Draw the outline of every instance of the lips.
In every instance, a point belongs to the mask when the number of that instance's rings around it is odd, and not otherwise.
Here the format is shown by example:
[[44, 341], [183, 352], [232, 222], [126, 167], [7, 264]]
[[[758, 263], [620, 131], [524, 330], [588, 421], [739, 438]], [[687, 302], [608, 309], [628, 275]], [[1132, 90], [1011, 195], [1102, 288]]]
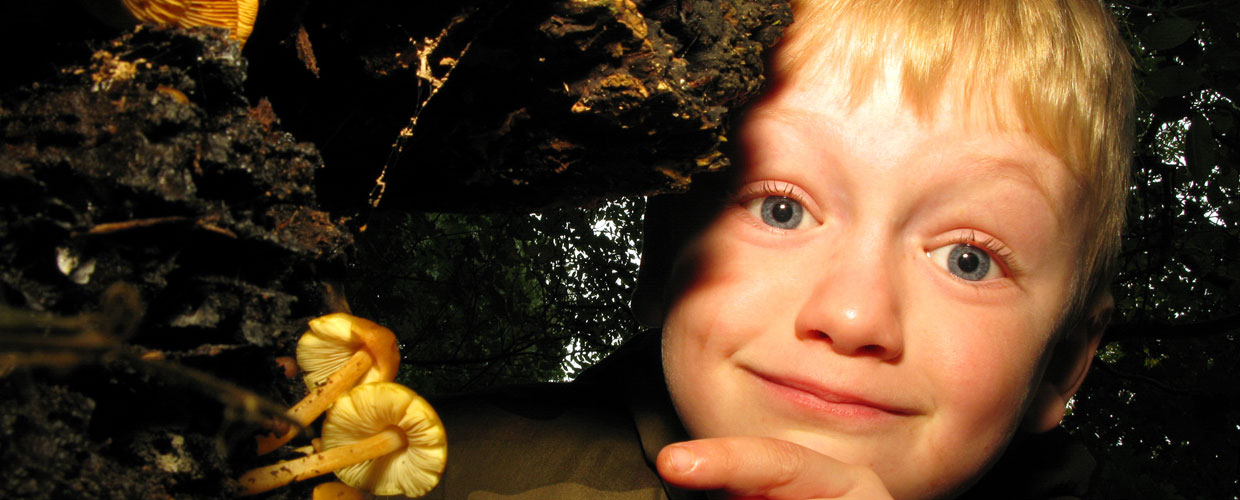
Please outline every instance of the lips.
[[795, 377], [767, 374], [749, 370], [758, 379], [760, 383], [778, 398], [783, 399], [816, 413], [824, 413], [841, 417], [860, 419], [877, 419], [901, 416], [908, 416], [918, 414], [914, 409], [898, 405], [873, 400], [833, 390], [820, 384]]

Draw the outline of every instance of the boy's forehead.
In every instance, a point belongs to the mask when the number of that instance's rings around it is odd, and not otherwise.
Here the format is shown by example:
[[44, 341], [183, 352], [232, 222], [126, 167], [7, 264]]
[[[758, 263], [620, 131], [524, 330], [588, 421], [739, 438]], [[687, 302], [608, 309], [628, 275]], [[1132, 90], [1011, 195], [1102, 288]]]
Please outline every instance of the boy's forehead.
[[[967, 111], [968, 124], [1028, 133], [1063, 160], [1073, 174], [1083, 182], [1093, 177], [1094, 160], [1086, 154], [1094, 146], [1072, 114], [1096, 107], [1064, 92], [1081, 93], [1080, 68], [1053, 66], [1063, 73], [1046, 72], [1044, 45], [1055, 36], [1036, 31], [1043, 20], [1012, 19], [1012, 8], [1004, 2], [979, 3], [974, 9], [954, 2], [942, 12], [935, 1], [901, 3], [829, 2], [814, 0], [793, 0], [795, 19], [772, 54], [770, 75], [778, 87], [781, 81], [798, 85], [809, 82], [832, 93], [832, 98], [855, 106], [875, 93], [896, 93], [904, 104], [922, 117], [937, 114], [944, 108]], [[1040, 57], [1043, 69], [1034, 71], [1035, 59]], [[968, 19], [944, 18], [945, 11]], [[1013, 42], [1032, 36], [1039, 42]]]
[[863, 107], [872, 112], [875, 107], [909, 113], [920, 121], [935, 122], [935, 126], [968, 127], [972, 129], [1029, 134], [1029, 126], [1018, 121], [1021, 114], [1013, 87], [1002, 77], [991, 78], [968, 73], [967, 68], [959, 65], [947, 65], [941, 85], [935, 86], [934, 92], [914, 89], [916, 85], [907, 75], [909, 61], [891, 54], [870, 59], [867, 64], [846, 64], [837, 48], [820, 44], [800, 43], [801, 32], [792, 30], [786, 43], [775, 50], [772, 84], [768, 96], [801, 94], [797, 98], [811, 100], [821, 106], [831, 106], [850, 111]]
[[[903, 116], [941, 136], [957, 131], [977, 141], [975, 150], [979, 165], [1032, 181], [1052, 203], [1057, 218], [1068, 219], [1085, 195], [1080, 171], [1069, 166], [1067, 158], [1030, 129], [1027, 114], [1020, 111], [1015, 90], [1006, 80], [980, 81], [977, 75], [946, 75], [941, 88], [932, 96], [920, 95], [924, 102], [911, 102], [903, 58], [891, 56], [872, 58], [876, 66], [862, 67], [840, 63], [840, 49], [829, 45], [809, 43], [801, 39], [815, 33], [814, 26], [797, 28], [795, 22], [785, 42], [775, 50], [772, 84], [766, 95], [751, 108], [746, 121], [776, 120], [794, 128], [823, 130], [838, 136], [847, 135], [843, 129], [866, 123], [868, 116]], [[1038, 158], [1007, 158], [986, 152], [986, 140], [996, 137], [1020, 145], [1027, 151], [1036, 152]], [[857, 118], [839, 123], [821, 119], [813, 110], [828, 109]], [[888, 136], [903, 133], [893, 127], [870, 123], [875, 134]], [[962, 73], [967, 70], [960, 66], [950, 66], [949, 73]], [[869, 75], [859, 79], [855, 71], [869, 71]]]

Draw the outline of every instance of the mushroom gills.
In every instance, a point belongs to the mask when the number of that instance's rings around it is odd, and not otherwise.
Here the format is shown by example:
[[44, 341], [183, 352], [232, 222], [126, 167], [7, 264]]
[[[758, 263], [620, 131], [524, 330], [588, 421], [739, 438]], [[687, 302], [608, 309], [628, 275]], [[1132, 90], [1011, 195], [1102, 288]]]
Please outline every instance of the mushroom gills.
[[446, 463], [447, 443], [442, 421], [428, 402], [409, 388], [393, 382], [379, 382], [359, 385], [340, 398], [327, 414], [322, 433], [323, 452], [251, 470], [239, 478], [245, 495], [260, 493], [290, 483], [333, 472], [347, 485], [379, 495], [403, 495], [415, 498], [426, 493], [438, 483]]
[[258, 12], [259, 0], [123, 0], [123, 3], [132, 16], [140, 22], [163, 25], [174, 25], [186, 28], [205, 26], [229, 28], [231, 37], [244, 45], [253, 28]]

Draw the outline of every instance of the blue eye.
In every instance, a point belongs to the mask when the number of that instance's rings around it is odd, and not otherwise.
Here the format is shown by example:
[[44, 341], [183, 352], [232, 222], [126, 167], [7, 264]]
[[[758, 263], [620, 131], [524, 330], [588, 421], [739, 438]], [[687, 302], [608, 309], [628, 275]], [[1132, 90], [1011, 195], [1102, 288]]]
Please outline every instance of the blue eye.
[[784, 229], [794, 229], [800, 226], [804, 213], [804, 207], [798, 202], [790, 198], [782, 196], [768, 196], [762, 199], [759, 216], [763, 222], [773, 227]]
[[981, 248], [972, 245], [957, 243], [959, 244], [948, 245], [928, 252], [929, 256], [939, 265], [955, 276], [968, 281], [980, 281], [987, 278], [992, 278], [999, 273], [998, 267], [992, 265], [990, 254]]
[[821, 224], [815, 217], [811, 209], [806, 207], [805, 203], [811, 203], [809, 198], [799, 189], [788, 183], [772, 181], [753, 182], [742, 188], [737, 197], [737, 203], [751, 216], [765, 226], [785, 231], [809, 229]]

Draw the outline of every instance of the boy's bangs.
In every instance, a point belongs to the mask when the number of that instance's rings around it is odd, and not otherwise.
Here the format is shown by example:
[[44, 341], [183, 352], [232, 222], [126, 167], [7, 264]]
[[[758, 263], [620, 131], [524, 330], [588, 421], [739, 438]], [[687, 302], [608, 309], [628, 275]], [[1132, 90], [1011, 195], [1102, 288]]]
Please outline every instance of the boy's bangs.
[[1084, 213], [1091, 231], [1084, 244], [1075, 308], [1105, 285], [1110, 259], [1118, 249], [1126, 195], [1132, 92], [1129, 55], [1106, 9], [1095, 0], [949, 0], [927, 1], [889, 0], [793, 0], [795, 19], [775, 70], [779, 75], [798, 74], [836, 78], [842, 72], [848, 80], [850, 105], [860, 104], [880, 83], [887, 68], [899, 68], [900, 88], [905, 102], [924, 118], [946, 99], [967, 106], [981, 106], [988, 127], [1026, 132], [1062, 159], [1080, 182]]

